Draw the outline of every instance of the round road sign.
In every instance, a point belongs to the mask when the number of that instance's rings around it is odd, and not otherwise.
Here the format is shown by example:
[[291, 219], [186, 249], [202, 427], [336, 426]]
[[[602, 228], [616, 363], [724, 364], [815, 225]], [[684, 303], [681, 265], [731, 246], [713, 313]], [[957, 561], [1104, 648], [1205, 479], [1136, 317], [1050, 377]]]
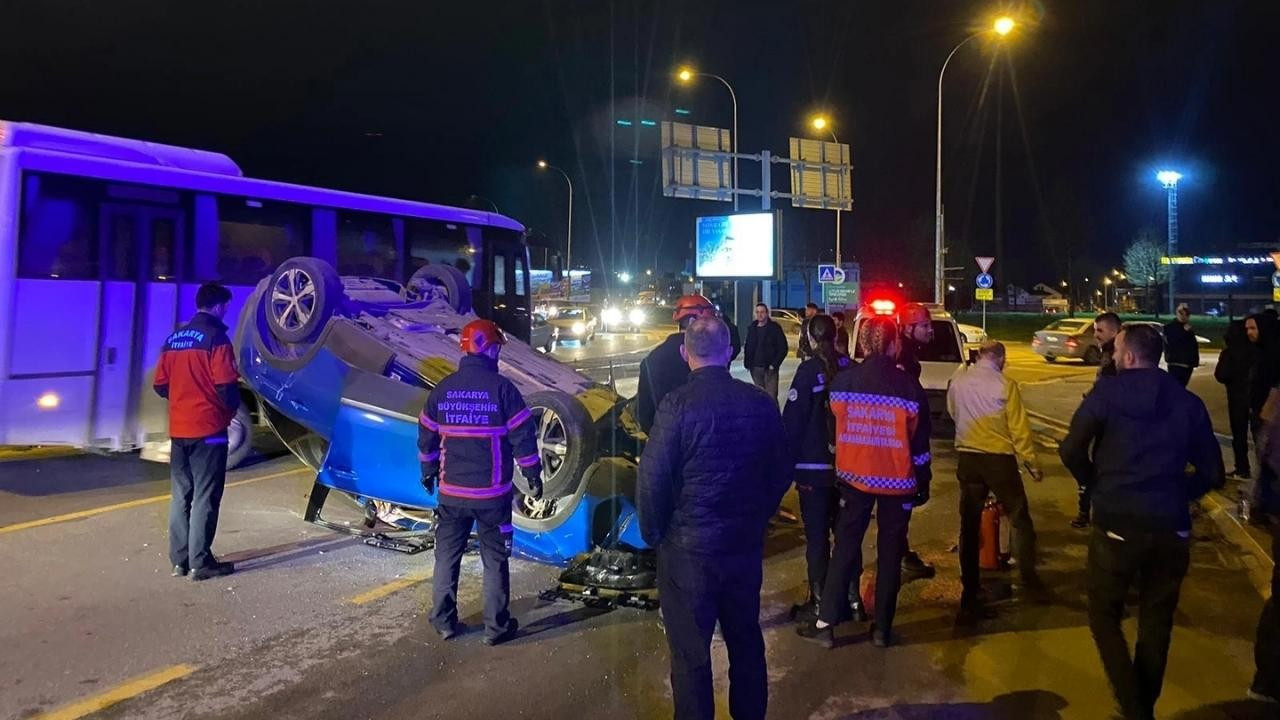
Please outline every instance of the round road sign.
[[988, 289], [994, 287], [994, 280], [992, 275], [984, 272], [977, 275], [975, 280], [977, 288]]

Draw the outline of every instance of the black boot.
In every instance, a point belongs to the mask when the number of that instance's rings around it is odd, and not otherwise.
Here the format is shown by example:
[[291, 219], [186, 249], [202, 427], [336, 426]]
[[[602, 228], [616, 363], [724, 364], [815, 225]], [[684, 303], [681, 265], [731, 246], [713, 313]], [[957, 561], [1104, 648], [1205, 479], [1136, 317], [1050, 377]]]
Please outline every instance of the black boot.
[[855, 587], [850, 589], [849, 596], [850, 618], [856, 622], [867, 622], [868, 618], [863, 601], [861, 597], [858, 589]]
[[929, 579], [934, 577], [936, 572], [934, 567], [925, 563], [915, 551], [908, 550], [904, 553], [901, 565], [902, 569], [902, 576], [901, 583], [905, 584], [918, 579]]
[[809, 587], [808, 596], [804, 603], [792, 606], [788, 617], [793, 621], [798, 619], [802, 622], [811, 622], [817, 615], [819, 611], [821, 602], [821, 594], [822, 586], [817, 583], [810, 583]]

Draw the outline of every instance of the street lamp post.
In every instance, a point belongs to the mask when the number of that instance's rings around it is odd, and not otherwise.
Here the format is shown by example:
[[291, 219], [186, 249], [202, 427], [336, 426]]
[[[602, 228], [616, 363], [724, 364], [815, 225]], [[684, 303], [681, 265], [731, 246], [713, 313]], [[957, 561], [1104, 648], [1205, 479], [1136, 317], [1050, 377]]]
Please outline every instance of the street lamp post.
[[[936, 152], [935, 223], [935, 288], [934, 301], [939, 304], [943, 304], [944, 272], [943, 207], [942, 198], [942, 91], [945, 72], [949, 63], [959, 50], [970, 42], [983, 35], [984, 31], [969, 36], [956, 45], [944, 62], [938, 78], [937, 95]], [[1013, 30], [1016, 24], [1014, 20], [1006, 15], [995, 20], [991, 29], [999, 37], [1003, 38]]]
[[566, 181], [568, 188], [568, 222], [566, 234], [566, 253], [565, 272], [571, 276], [572, 264], [571, 260], [572, 246], [573, 193], [573, 188], [571, 180], [568, 174], [560, 168], [550, 165], [544, 160], [539, 160], [537, 166], [541, 169], [547, 170], [548, 169], [553, 170], [561, 174]]
[[699, 72], [687, 67], [678, 70], [677, 79], [684, 84], [689, 84], [694, 77], [707, 77], [718, 81], [725, 86], [729, 92], [732, 103], [732, 139], [731, 137], [733, 159], [732, 170], [733, 174], [732, 189], [732, 198], [734, 213], [738, 211], [739, 207], [738, 188], [739, 183], [738, 168], [738, 106], [734, 89], [723, 77], [709, 73]]
[[1171, 315], [1175, 312], [1176, 263], [1171, 262], [1178, 249], [1177, 187], [1178, 182], [1182, 176], [1177, 171], [1165, 170], [1157, 173], [1157, 178], [1167, 191], [1167, 256], [1171, 258], [1169, 269], [1169, 282], [1168, 301], [1169, 311]]
[[[835, 257], [835, 263], [837, 267], [842, 267], [841, 228], [841, 208], [837, 206], [836, 211]], [[817, 130], [821, 131], [825, 129], [828, 131], [832, 139], [833, 143], [839, 145], [839, 141], [827, 118], [820, 115], [812, 118], [812, 126]]]

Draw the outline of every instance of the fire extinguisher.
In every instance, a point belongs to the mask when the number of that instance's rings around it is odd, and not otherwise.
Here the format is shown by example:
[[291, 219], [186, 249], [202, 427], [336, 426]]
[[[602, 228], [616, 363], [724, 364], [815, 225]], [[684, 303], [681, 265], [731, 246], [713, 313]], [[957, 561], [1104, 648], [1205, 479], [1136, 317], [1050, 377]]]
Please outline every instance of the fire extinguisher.
[[1000, 570], [1001, 538], [1001, 526], [1000, 517], [1003, 509], [995, 499], [989, 497], [983, 508], [980, 525], [979, 564], [983, 570]]

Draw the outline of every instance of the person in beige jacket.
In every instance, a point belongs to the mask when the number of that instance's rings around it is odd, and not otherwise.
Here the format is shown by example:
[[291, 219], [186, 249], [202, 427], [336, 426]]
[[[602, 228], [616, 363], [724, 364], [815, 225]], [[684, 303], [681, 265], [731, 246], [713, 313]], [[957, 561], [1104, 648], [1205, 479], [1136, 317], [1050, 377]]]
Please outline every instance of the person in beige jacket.
[[1002, 343], [992, 341], [981, 344], [975, 363], [958, 371], [949, 384], [947, 399], [948, 410], [956, 425], [955, 447], [959, 456], [957, 474], [961, 490], [960, 506], [961, 526], [959, 552], [963, 587], [959, 620], [969, 622], [987, 615], [981, 594], [978, 557], [981, 514], [989, 493], [1002, 504], [1014, 530], [1013, 550], [1025, 590], [1043, 594], [1044, 589], [1036, 570], [1036, 536], [1019, 468], [1024, 469], [1037, 482], [1044, 476], [1037, 466], [1028, 418], [1016, 382], [1002, 374], [1007, 353]]

